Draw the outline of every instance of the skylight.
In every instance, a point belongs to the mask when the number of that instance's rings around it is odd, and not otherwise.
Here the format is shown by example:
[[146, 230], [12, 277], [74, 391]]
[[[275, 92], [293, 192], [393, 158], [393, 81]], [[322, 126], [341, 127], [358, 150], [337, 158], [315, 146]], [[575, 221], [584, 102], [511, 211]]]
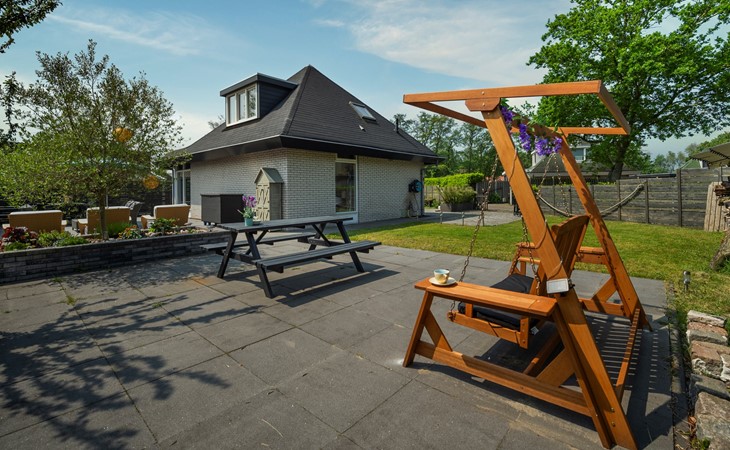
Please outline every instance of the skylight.
[[358, 103], [350, 102], [350, 104], [357, 114], [363, 119], [371, 121], [376, 121], [375, 117], [366, 106]]

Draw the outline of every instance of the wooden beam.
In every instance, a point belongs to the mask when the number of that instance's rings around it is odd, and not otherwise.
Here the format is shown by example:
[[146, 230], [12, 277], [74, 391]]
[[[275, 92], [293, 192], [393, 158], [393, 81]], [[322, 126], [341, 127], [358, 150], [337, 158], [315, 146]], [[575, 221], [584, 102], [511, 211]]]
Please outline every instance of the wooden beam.
[[404, 103], [411, 104], [424, 102], [457, 101], [461, 100], [491, 98], [515, 98], [549, 96], [560, 95], [599, 94], [602, 84], [600, 80], [531, 85], [508, 87], [489, 88], [426, 93], [406, 94], [403, 98]]

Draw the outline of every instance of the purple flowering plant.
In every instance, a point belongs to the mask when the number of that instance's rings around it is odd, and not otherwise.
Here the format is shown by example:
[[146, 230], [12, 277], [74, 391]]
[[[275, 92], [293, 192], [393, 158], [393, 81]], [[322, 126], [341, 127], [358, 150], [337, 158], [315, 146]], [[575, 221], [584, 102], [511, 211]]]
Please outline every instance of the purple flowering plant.
[[254, 209], [256, 205], [256, 198], [253, 196], [242, 195], [243, 207], [243, 211], [237, 210], [244, 218], [248, 218], [253, 219], [255, 215]]
[[[528, 153], [534, 150], [540, 156], [546, 156], [558, 152], [562, 144], [563, 138], [560, 136], [552, 136], [538, 135], [534, 126], [528, 125], [527, 121], [521, 116], [513, 111], [504, 98], [500, 104], [500, 110], [508, 130], [511, 130], [515, 124], [519, 131], [519, 142], [521, 147]], [[552, 130], [557, 132], [557, 126]]]

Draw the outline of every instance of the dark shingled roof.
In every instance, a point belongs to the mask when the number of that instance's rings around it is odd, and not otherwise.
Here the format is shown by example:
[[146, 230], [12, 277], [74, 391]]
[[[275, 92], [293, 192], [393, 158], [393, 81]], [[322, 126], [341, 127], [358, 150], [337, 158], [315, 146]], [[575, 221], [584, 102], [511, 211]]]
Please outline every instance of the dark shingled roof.
[[[270, 111], [258, 119], [230, 126], [223, 124], [186, 148], [194, 161], [216, 159], [240, 154], [279, 148], [294, 148], [338, 153], [342, 155], [360, 155], [403, 160], [418, 160], [430, 164], [438, 162], [441, 158], [428, 148], [401, 130], [396, 131], [395, 125], [369, 107], [375, 121], [363, 119], [351, 106], [351, 102], [368, 106], [332, 81], [312, 66], [306, 66], [287, 80], [293, 87], [290, 93]], [[265, 82], [268, 77], [257, 74], [256, 79]], [[242, 87], [249, 79], [233, 85]], [[220, 92], [229, 92], [230, 88]]]

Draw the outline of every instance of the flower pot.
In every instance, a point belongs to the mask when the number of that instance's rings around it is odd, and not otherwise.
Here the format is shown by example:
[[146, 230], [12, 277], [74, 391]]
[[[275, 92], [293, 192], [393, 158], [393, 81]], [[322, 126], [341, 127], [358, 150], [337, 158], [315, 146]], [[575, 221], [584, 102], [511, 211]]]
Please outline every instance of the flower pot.
[[244, 219], [245, 225], [248, 226], [252, 226], [253, 224], [254, 219], [252, 218], [247, 218], [249, 217], [245, 218]]
[[440, 208], [441, 212], [451, 212], [468, 211], [474, 209], [472, 201], [467, 203], [441, 203]]

